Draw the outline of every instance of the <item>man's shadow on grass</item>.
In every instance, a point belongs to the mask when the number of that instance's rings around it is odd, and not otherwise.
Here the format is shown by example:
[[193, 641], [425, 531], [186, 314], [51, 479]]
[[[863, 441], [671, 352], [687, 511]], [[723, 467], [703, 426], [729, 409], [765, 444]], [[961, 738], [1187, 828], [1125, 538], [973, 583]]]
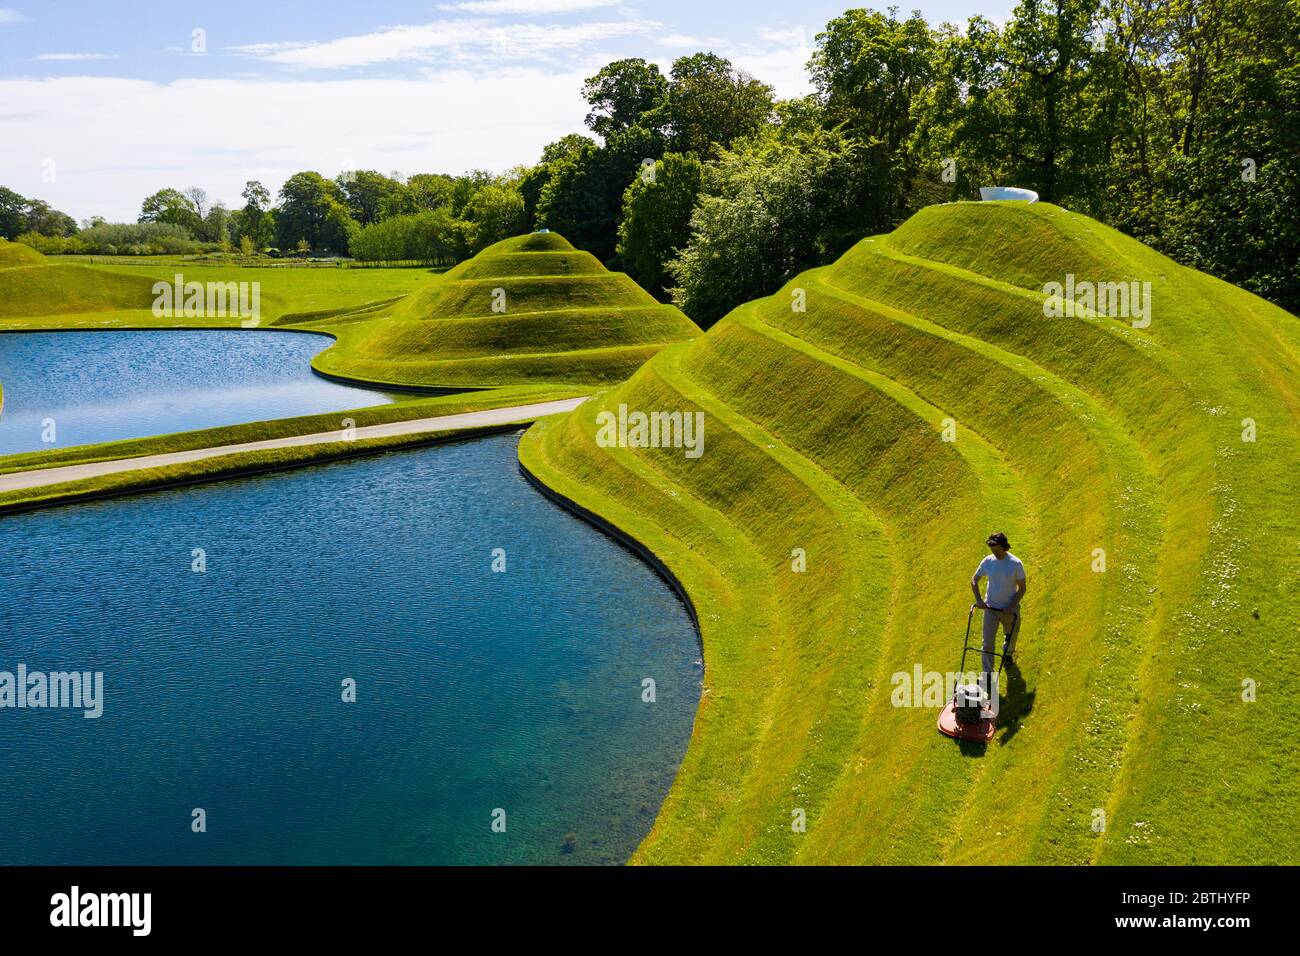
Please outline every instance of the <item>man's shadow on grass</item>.
[[999, 743], [1005, 745], [1020, 729], [1025, 718], [1033, 708], [1036, 692], [1029, 692], [1024, 677], [1014, 659], [1006, 658], [1004, 670], [1004, 682], [1006, 693], [999, 710]]

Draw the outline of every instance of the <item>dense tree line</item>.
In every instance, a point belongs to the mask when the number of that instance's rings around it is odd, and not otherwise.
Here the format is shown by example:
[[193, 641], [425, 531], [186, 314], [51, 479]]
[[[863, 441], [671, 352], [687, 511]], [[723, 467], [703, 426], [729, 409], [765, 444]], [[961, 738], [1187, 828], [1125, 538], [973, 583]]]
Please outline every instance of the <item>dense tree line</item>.
[[849, 9], [819, 32], [808, 67], [813, 94], [777, 102], [771, 88], [711, 52], [680, 57], [665, 75], [656, 64], [634, 57], [611, 62], [584, 83], [589, 135], [570, 134], [546, 147], [536, 165], [492, 173], [391, 175], [360, 169], [330, 180], [313, 171], [294, 174], [274, 196], [258, 181], [246, 184], [243, 207], [231, 212], [198, 189], [164, 189], [145, 200], [135, 226], [78, 225], [65, 215], [0, 187], [0, 234], [53, 247], [172, 251], [184, 243], [344, 255], [373, 260], [458, 261], [501, 239], [538, 226], [554, 229], [708, 325], [740, 301], [768, 293], [797, 271], [835, 258], [860, 237], [890, 230], [925, 204], [976, 197], [982, 184], [1035, 188], [1044, 200], [1102, 219], [1193, 267], [1213, 273], [1300, 313], [1300, 12], [1300, 0], [1023, 0], [1004, 26], [977, 16], [961, 27], [864, 9]]

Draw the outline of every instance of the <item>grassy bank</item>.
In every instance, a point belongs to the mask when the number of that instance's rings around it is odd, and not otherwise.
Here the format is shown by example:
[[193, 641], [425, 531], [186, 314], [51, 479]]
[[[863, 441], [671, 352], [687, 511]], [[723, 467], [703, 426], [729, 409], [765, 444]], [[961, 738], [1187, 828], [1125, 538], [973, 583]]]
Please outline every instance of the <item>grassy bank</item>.
[[[688, 755], [638, 862], [1156, 863], [1291, 862], [1300, 859], [1291, 779], [1300, 763], [1285, 731], [1290, 711], [1282, 689], [1300, 657], [1291, 638], [1300, 610], [1294, 477], [1300, 462], [1300, 321], [1259, 299], [1192, 271], [1093, 221], [1045, 204], [955, 204], [928, 208], [891, 234], [862, 241], [835, 264], [800, 275], [772, 297], [742, 306], [699, 339], [664, 350], [633, 376], [570, 414], [534, 425], [521, 444], [521, 462], [545, 483], [649, 546], [687, 587], [700, 617], [707, 684]], [[893, 705], [900, 674], [955, 671], [970, 593], [966, 586], [990, 530], [1005, 530], [1032, 577], [1022, 634], [997, 737], [988, 748], [962, 748], [934, 731], [936, 709]], [[600, 447], [595, 415], [623, 404], [645, 411], [703, 411], [707, 450], [696, 460], [675, 449]], [[1070, 273], [1080, 282], [1151, 282], [1151, 325], [1084, 311], [1048, 318], [1043, 288]]]

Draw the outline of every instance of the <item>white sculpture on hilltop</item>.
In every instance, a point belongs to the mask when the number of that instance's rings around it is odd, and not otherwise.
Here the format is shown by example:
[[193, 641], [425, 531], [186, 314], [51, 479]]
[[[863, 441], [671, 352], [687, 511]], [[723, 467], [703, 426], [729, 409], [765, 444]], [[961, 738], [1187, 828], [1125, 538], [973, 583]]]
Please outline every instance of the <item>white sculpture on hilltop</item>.
[[980, 188], [981, 201], [1009, 200], [1024, 201], [1030, 203], [1037, 201], [1039, 197], [1035, 191], [1016, 187], [1006, 187], [995, 186]]

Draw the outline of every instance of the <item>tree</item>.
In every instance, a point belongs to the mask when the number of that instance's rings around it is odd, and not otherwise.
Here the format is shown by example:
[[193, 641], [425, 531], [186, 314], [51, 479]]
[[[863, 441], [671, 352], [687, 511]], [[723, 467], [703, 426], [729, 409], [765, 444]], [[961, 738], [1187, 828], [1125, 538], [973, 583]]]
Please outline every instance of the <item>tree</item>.
[[537, 223], [537, 210], [543, 190], [552, 177], [557, 162], [567, 156], [596, 146], [595, 141], [589, 137], [578, 134], [569, 134], [544, 147], [540, 163], [522, 171], [519, 181], [519, 189], [524, 202], [525, 222], [531, 227]]
[[703, 191], [691, 218], [691, 237], [677, 258], [666, 266], [677, 284], [672, 297], [697, 324], [706, 328], [739, 303], [770, 294], [795, 273], [838, 257], [860, 234], [844, 225], [859, 215], [852, 198], [858, 191], [857, 178], [863, 175], [858, 142], [839, 130], [821, 130], [784, 138], [774, 137], [742, 153], [727, 152], [705, 168]]
[[196, 216], [201, 220], [206, 218], [208, 211], [208, 196], [205, 190], [199, 187], [191, 186], [184, 190], [182, 194], [190, 204]]
[[933, 81], [937, 51], [936, 37], [918, 12], [904, 22], [871, 10], [853, 9], [832, 20], [816, 38], [817, 48], [807, 66], [822, 110], [821, 121], [826, 128], [841, 126], [862, 145], [862, 160], [869, 170], [859, 202], [864, 206], [863, 227], [869, 232], [891, 229], [916, 210], [911, 187], [921, 168], [912, 147], [916, 129], [915, 101], [923, 98]]
[[191, 200], [174, 188], [164, 188], [148, 197], [143, 201], [140, 214], [138, 218], [138, 223], [161, 223], [179, 226], [186, 229], [193, 235], [197, 235], [200, 223], [200, 218]]
[[346, 204], [353, 219], [365, 226], [402, 210], [406, 187], [400, 182], [373, 170], [359, 170], [342, 174], [338, 181], [342, 189]]
[[77, 222], [70, 216], [49, 206], [45, 201], [32, 199], [27, 201], [26, 214], [26, 230], [48, 237], [67, 237], [76, 234], [78, 230]]
[[702, 157], [712, 156], [719, 149], [731, 148], [738, 140], [758, 133], [771, 119], [773, 112], [773, 91], [770, 87], [733, 68], [729, 60], [710, 53], [699, 53], [677, 59], [673, 64], [667, 100], [662, 110], [669, 136], [669, 148], [680, 153], [693, 152]]
[[644, 159], [654, 160], [663, 154], [663, 141], [658, 135], [641, 127], [633, 127], [619, 134], [613, 134], [602, 148], [588, 141], [549, 164], [550, 174], [538, 200], [537, 223], [561, 233], [577, 246], [591, 252], [603, 261], [611, 260], [616, 248], [618, 221], [621, 215], [623, 193], [641, 169]]
[[269, 247], [275, 240], [275, 222], [274, 215], [270, 208], [271, 194], [260, 181], [247, 181], [242, 192], [245, 203], [244, 207], [232, 215], [231, 227], [234, 238], [239, 242], [242, 250], [244, 238], [249, 239], [255, 250]]
[[523, 198], [514, 184], [487, 185], [476, 193], [465, 208], [465, 220], [470, 226], [467, 235], [470, 255], [475, 255], [488, 246], [526, 231], [525, 210]]
[[646, 117], [661, 107], [667, 95], [669, 84], [656, 65], [639, 58], [629, 58], [612, 62], [584, 82], [583, 94], [591, 109], [585, 119], [586, 125], [604, 139], [639, 125], [653, 128], [653, 123], [644, 122]]
[[666, 267], [690, 238], [691, 217], [701, 188], [702, 164], [693, 154], [668, 153], [652, 167], [653, 174], [644, 171], [633, 179], [623, 195], [622, 220], [618, 228], [618, 255], [622, 268], [645, 289], [661, 299], [666, 299], [671, 278]]
[[453, 263], [467, 257], [469, 252], [462, 240], [461, 224], [450, 216], [449, 210], [444, 207], [413, 214], [394, 216], [361, 229], [352, 242], [351, 251], [356, 258], [366, 261], [396, 261], [415, 260], [439, 264]]
[[26, 230], [28, 201], [20, 195], [6, 187], [0, 186], [0, 237], [12, 240]]
[[276, 223], [277, 243], [282, 248], [301, 248], [304, 242], [309, 249], [318, 249], [341, 255], [347, 255], [349, 240], [357, 227], [344, 204], [342, 191], [337, 183], [326, 179], [317, 172], [309, 171], [295, 174], [280, 188]]

